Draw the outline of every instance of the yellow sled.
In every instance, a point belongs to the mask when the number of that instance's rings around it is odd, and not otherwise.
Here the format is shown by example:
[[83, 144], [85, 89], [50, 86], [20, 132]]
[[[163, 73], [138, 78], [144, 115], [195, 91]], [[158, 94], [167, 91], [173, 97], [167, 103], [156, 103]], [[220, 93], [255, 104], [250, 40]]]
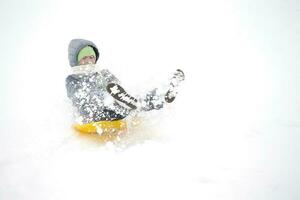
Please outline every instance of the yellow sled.
[[101, 141], [105, 141], [117, 139], [116, 138], [121, 134], [127, 131], [127, 125], [125, 120], [115, 120], [113, 121], [101, 121], [85, 124], [74, 124], [73, 127], [81, 136], [85, 136], [94, 139]]

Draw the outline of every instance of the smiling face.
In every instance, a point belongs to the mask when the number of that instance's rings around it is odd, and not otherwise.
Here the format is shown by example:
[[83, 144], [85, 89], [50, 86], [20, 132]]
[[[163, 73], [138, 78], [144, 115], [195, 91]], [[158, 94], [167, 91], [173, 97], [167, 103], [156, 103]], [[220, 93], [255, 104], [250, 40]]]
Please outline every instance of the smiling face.
[[78, 63], [80, 65], [95, 64], [96, 62], [96, 57], [93, 55], [89, 55], [91, 56], [86, 56], [80, 59]]
[[77, 59], [78, 65], [95, 64], [97, 59], [96, 56], [96, 54], [93, 48], [94, 47], [88, 46], [86, 46], [80, 50], [77, 56]]

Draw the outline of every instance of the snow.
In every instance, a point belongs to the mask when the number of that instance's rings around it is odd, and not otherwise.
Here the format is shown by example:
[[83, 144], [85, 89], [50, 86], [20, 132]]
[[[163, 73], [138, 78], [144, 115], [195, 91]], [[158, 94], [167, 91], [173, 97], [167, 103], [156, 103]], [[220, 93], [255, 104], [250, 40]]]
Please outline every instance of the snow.
[[[0, 199], [194, 199], [221, 200], [244, 199], [299, 199], [299, 149], [298, 145], [300, 129], [299, 60], [299, 2], [245, 0], [183, 1], [154, 0], [150, 2], [129, 0], [125, 1], [28, 1], [24, 2], [13, 0], [0, 3], [1, 49], [0, 87], [2, 96], [0, 102]], [[165, 84], [171, 73], [178, 68], [185, 72], [186, 78], [175, 101], [162, 110], [145, 114], [129, 119], [128, 133], [112, 142], [103, 142], [75, 134], [72, 130], [72, 109], [66, 95], [64, 80], [71, 71], [67, 58], [67, 46], [70, 40], [78, 37], [92, 40], [100, 49], [99, 65], [108, 69], [121, 80], [123, 86], [131, 95], [145, 93], [156, 86]]]
[[116, 94], [120, 92], [117, 85], [115, 85], [115, 86], [111, 88], [111, 92], [112, 94]]

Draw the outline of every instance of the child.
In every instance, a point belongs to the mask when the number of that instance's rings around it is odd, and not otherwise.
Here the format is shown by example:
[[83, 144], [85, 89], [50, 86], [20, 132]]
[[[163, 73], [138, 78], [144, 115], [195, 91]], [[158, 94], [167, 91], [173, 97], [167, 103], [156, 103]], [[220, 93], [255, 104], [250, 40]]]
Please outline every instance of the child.
[[[170, 87], [165, 96], [160, 96], [156, 94], [156, 89], [151, 91], [143, 98], [136, 99], [125, 92], [125, 91], [120, 85], [120, 81], [111, 73], [106, 69], [100, 69], [95, 65], [99, 57], [99, 52], [95, 44], [91, 41], [80, 39], [72, 39], [69, 45], [68, 52], [69, 62], [72, 68], [73, 73], [66, 78], [66, 83], [67, 95], [76, 109], [77, 121], [78, 124], [77, 129], [85, 127], [85, 131], [87, 127], [91, 128], [90, 132], [95, 132], [95, 124], [100, 124], [103, 128], [103, 124], [116, 126], [120, 126], [121, 121], [134, 109], [138, 109], [142, 111], [149, 111], [155, 109], [159, 109], [163, 107], [164, 103], [173, 101], [176, 94], [176, 89], [175, 78], [179, 79], [178, 83], [185, 78], [181, 70], [177, 71], [178, 77], [174, 76], [171, 82]], [[134, 100], [129, 103], [127, 100]]]

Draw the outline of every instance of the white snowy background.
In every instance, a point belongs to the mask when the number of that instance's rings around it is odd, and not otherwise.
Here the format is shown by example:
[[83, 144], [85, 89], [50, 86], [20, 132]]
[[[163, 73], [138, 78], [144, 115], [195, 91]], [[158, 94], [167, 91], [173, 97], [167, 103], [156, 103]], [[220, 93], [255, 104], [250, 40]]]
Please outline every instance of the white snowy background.
[[[134, 0], [86, 1], [45, 1], [35, 0], [27, 1], [7, 0], [0, 2], [0, 56], [1, 60], [0, 77], [0, 199], [31, 199], [174, 199], [267, 200], [284, 199], [295, 200], [300, 198], [299, 186], [300, 172], [299, 147], [300, 135], [300, 63], [298, 53], [300, 49], [300, 5], [298, 0], [248, 0], [176, 1], [164, 0], [142, 1]], [[64, 80], [71, 71], [67, 57], [67, 45], [72, 38], [82, 38], [94, 41], [100, 49], [99, 65], [110, 70], [121, 80], [125, 88], [136, 94], [168, 79], [170, 74], [178, 67], [185, 71], [186, 79], [175, 102], [162, 111], [149, 116], [148, 121], [118, 143], [101, 144], [76, 137], [71, 128], [72, 120], [65, 89]]]

